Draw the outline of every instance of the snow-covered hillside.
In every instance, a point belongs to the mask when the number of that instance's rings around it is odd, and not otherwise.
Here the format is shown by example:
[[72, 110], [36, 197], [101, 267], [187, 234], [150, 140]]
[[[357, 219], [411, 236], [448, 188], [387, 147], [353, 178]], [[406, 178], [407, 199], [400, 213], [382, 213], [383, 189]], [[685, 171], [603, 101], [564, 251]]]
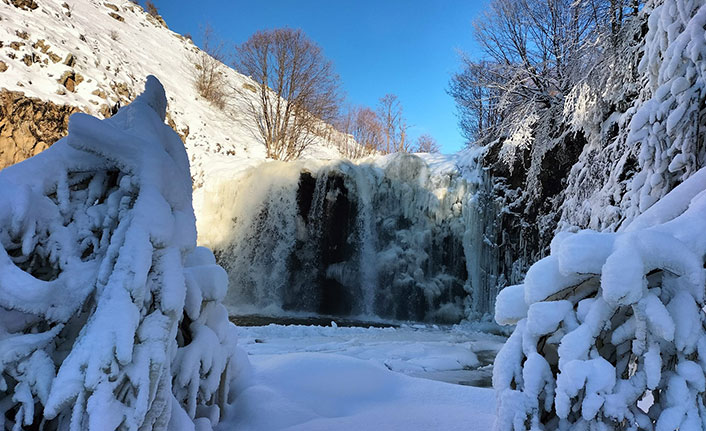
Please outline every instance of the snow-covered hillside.
[[[138, 5], [127, 0], [38, 0], [35, 7], [14, 7], [34, 2], [0, 2], [0, 89], [23, 92], [28, 96], [62, 105], [76, 106], [83, 112], [103, 117], [132, 100], [143, 88], [145, 75], [153, 74], [162, 82], [169, 97], [167, 120], [184, 139], [196, 185], [200, 185], [211, 166], [223, 161], [229, 164], [233, 161], [248, 164], [247, 160], [261, 160], [265, 158], [265, 147], [257, 138], [244, 113], [245, 100], [235, 98], [229, 101], [226, 111], [215, 107], [198, 95], [194, 85], [196, 73], [195, 63], [201, 52], [189, 39], [170, 30], [158, 19], [149, 15]], [[304, 156], [323, 159], [340, 157], [338, 149], [319, 138]], [[223, 69], [226, 84], [233, 88], [243, 88], [250, 80], [227, 66]]]

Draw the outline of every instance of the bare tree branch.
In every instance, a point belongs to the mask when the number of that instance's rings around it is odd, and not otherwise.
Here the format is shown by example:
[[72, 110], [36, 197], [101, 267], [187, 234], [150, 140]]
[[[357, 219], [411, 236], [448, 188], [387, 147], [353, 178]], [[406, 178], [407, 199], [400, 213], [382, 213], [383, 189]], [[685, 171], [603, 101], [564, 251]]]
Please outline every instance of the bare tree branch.
[[418, 137], [416, 144], [415, 152], [426, 153], [440, 153], [440, 148], [437, 142], [431, 135], [427, 134], [423, 134]]
[[298, 159], [316, 137], [327, 134], [327, 123], [334, 121], [338, 113], [339, 97], [338, 76], [334, 73], [332, 64], [324, 57], [320, 48], [300, 31], [286, 28], [258, 32], [237, 48], [236, 69], [252, 78], [259, 86], [256, 100], [248, 99], [249, 112], [267, 149], [267, 157], [282, 160]]

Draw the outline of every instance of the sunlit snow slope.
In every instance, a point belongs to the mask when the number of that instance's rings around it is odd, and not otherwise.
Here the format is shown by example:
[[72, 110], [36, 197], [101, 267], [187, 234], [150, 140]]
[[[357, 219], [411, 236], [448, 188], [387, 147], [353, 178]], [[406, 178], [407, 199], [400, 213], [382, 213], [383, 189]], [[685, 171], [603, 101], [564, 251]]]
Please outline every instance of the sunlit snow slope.
[[[234, 161], [247, 164], [244, 160], [265, 159], [265, 148], [255, 136], [243, 111], [246, 102], [242, 97], [229, 100], [227, 110], [220, 110], [199, 96], [194, 85], [196, 70], [194, 64], [201, 52], [190, 40], [170, 30], [158, 19], [149, 15], [139, 6], [127, 0], [104, 1], [86, 0], [38, 0], [35, 9], [18, 7], [0, 1], [0, 89], [24, 92], [27, 97], [35, 97], [61, 105], [72, 105], [87, 113], [103, 117], [118, 105], [125, 105], [143, 89], [145, 76], [153, 74], [162, 82], [169, 97], [167, 120], [184, 139], [196, 186], [202, 183], [205, 171], [218, 160], [227, 163]], [[333, 158], [341, 156], [334, 146], [319, 139], [304, 156], [312, 158]], [[227, 85], [233, 88], [241, 88], [250, 79], [224, 66]]]

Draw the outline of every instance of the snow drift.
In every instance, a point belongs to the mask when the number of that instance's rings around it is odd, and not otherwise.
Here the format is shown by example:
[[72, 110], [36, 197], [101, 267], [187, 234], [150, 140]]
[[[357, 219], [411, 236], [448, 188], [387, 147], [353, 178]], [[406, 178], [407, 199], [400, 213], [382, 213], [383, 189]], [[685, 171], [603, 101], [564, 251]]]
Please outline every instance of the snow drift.
[[166, 429], [172, 419], [172, 426], [217, 421], [235, 367], [236, 342], [234, 329], [221, 302], [227, 289], [227, 278], [208, 249], [197, 247], [188, 159], [180, 138], [164, 122], [167, 101], [160, 82], [149, 76], [143, 94], [110, 119], [102, 121], [81, 113], [70, 118], [69, 135], [40, 155], [0, 172], [0, 387], [0, 430], [42, 425], [44, 430], [113, 429]]
[[455, 156], [395, 154], [382, 158], [350, 161], [280, 163], [267, 162], [235, 175], [224, 175], [220, 182], [204, 188], [198, 228], [200, 241], [213, 249], [220, 264], [227, 270], [231, 282], [226, 303], [238, 312], [266, 312], [299, 311], [333, 315], [364, 315], [409, 320], [456, 322], [472, 313], [481, 314], [491, 312], [497, 283], [493, 275], [492, 244], [485, 240], [484, 229], [491, 228], [495, 208], [484, 198], [486, 179], [478, 161], [481, 152], [468, 150]]

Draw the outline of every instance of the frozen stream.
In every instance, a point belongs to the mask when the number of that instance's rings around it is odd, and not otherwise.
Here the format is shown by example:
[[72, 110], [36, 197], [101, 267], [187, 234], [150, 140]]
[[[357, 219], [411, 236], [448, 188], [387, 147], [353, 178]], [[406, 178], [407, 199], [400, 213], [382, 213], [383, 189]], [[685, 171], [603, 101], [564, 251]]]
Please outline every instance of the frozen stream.
[[489, 387], [492, 373], [492, 362], [497, 352], [505, 341], [505, 337], [477, 330], [473, 327], [461, 325], [445, 326], [419, 324], [415, 325], [402, 324], [398, 327], [374, 328], [290, 325], [279, 325], [271, 324], [267, 326], [238, 327], [239, 345], [247, 352], [252, 363], [270, 359], [275, 356], [296, 353], [318, 353], [342, 355], [364, 360], [383, 365], [390, 370], [411, 376], [470, 386]]

